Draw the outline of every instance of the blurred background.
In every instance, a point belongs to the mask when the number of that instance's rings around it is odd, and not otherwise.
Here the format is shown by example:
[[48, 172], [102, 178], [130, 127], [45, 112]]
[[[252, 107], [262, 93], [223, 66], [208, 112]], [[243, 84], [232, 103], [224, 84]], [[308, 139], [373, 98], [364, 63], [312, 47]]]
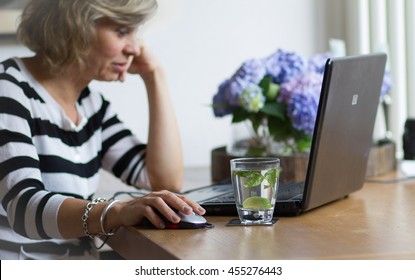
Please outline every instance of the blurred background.
[[[389, 134], [397, 145], [397, 158], [402, 157], [402, 137], [405, 120], [415, 114], [414, 104], [415, 100], [414, 70], [415, 64], [414, 30], [408, 26], [414, 26], [415, 0], [211, 0], [158, 0], [159, 8], [157, 15], [140, 29], [139, 34], [147, 43], [158, 57], [167, 71], [170, 91], [176, 111], [181, 133], [184, 151], [184, 162], [186, 167], [205, 167], [210, 165], [211, 150], [217, 147], [226, 145], [229, 141], [231, 126], [231, 117], [215, 118], [211, 107], [212, 99], [219, 85], [224, 79], [229, 78], [242, 63], [249, 59], [267, 56], [279, 48], [300, 53], [305, 56], [329, 51], [329, 39], [341, 39], [345, 44], [345, 53], [349, 55], [382, 51], [389, 53], [388, 67], [392, 75], [392, 85], [389, 121]], [[111, 83], [93, 82], [92, 87], [100, 89], [113, 104], [121, 119], [144, 141], [147, 137], [148, 119], [147, 100], [143, 85], [138, 77], [129, 76], [124, 83], [115, 82]], [[12, 56], [22, 56], [31, 55], [30, 51], [17, 43], [12, 32], [16, 22], [15, 17], [25, 0], [0, 0], [0, 61]], [[380, 138], [384, 137], [387, 129], [383, 117], [378, 117], [375, 134]]]

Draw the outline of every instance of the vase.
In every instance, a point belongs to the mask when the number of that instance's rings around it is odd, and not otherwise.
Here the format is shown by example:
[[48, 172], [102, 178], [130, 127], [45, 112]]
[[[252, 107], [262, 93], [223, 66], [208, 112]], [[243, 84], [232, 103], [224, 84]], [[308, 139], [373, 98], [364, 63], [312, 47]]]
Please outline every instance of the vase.
[[[306, 174], [308, 163], [308, 154], [298, 154], [300, 155], [284, 156], [279, 155], [277, 156], [280, 160], [281, 171], [280, 176], [280, 183], [295, 182], [304, 182]], [[211, 153], [211, 178], [213, 183], [217, 183], [222, 182], [229, 180], [231, 176], [230, 171], [230, 160], [234, 158], [238, 158], [240, 156], [230, 155], [227, 151], [225, 146], [213, 149]]]
[[267, 118], [263, 118], [259, 125], [254, 129], [252, 122], [248, 120], [232, 124], [229, 142], [226, 151], [229, 155], [237, 157], [250, 156], [291, 156], [295, 154], [297, 150], [295, 141], [291, 137], [278, 141], [275, 140], [269, 131]]

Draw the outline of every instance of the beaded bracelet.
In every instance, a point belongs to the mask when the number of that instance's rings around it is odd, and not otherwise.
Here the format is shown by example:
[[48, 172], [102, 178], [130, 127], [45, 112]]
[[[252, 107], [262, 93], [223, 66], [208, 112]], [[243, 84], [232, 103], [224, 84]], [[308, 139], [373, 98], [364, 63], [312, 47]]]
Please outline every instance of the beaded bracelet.
[[100, 236], [100, 233], [96, 234], [91, 234], [88, 230], [88, 225], [87, 221], [89, 217], [89, 213], [93, 207], [94, 206], [99, 203], [102, 202], [106, 201], [108, 199], [102, 198], [95, 198], [86, 205], [84, 214], [83, 214], [82, 218], [84, 234], [90, 238], [93, 239], [97, 236]]
[[104, 224], [106, 215], [108, 211], [115, 203], [119, 202], [119, 200], [114, 200], [107, 204], [103, 210], [101, 215], [100, 220], [101, 233], [106, 236], [110, 236], [114, 234], [115, 232], [115, 230], [114, 229], [109, 231], [110, 232], [106, 232], [104, 228]]

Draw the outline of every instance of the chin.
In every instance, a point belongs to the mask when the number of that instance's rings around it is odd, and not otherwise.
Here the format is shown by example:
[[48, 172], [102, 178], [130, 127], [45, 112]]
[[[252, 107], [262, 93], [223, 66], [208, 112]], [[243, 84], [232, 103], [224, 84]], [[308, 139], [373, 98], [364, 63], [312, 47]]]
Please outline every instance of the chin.
[[105, 76], [103, 75], [97, 78], [96, 80], [99, 81], [109, 82], [118, 81], [120, 76], [117, 72], [117, 74], [105, 75]]

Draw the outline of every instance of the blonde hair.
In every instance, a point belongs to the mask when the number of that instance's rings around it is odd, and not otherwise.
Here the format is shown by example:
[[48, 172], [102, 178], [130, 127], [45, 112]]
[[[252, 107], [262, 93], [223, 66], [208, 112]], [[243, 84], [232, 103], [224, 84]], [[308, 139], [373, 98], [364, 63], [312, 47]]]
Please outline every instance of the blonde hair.
[[52, 73], [58, 73], [64, 66], [73, 63], [77, 63], [81, 67], [84, 63], [84, 58], [95, 39], [95, 25], [96, 21], [103, 18], [107, 18], [117, 23], [133, 27], [138, 26], [143, 23], [153, 15], [157, 8], [157, 4], [156, 0], [31, 0], [27, 5], [23, 11], [17, 33], [18, 40], [35, 53], [44, 57]]

